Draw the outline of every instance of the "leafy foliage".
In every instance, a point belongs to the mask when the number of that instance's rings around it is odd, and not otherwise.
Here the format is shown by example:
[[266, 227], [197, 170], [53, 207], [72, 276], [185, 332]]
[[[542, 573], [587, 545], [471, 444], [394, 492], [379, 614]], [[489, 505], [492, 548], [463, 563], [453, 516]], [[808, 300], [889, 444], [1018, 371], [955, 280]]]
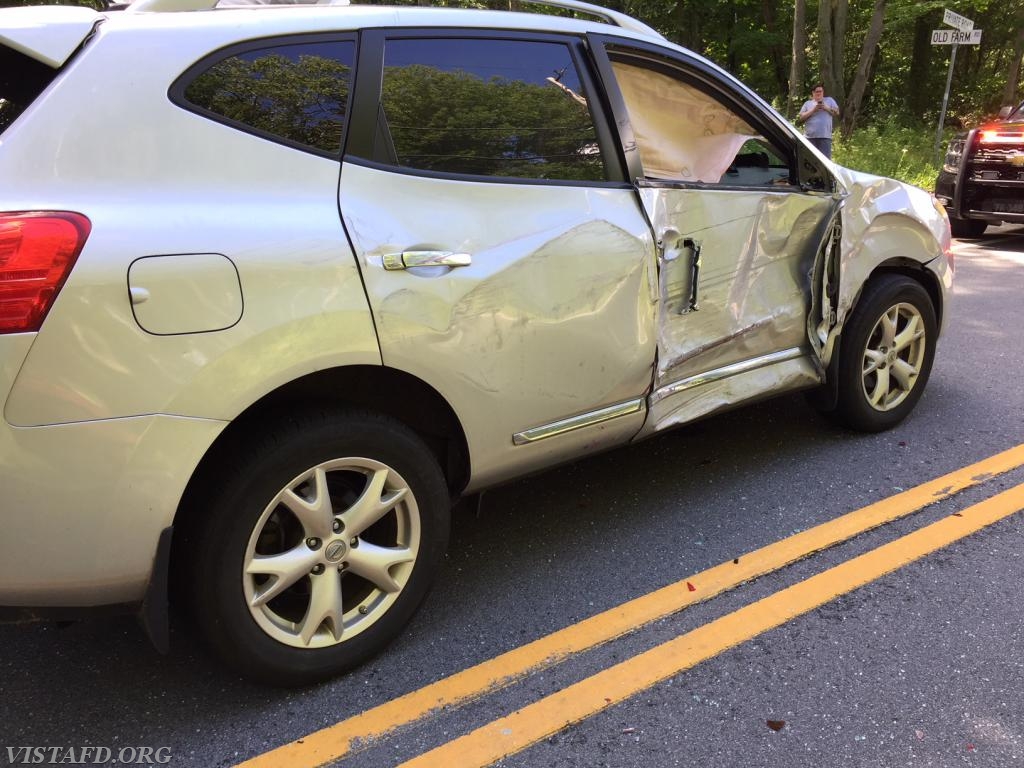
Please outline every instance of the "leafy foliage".
[[855, 132], [848, 138], [837, 137], [833, 147], [833, 158], [840, 164], [856, 170], [895, 178], [928, 190], [933, 190], [940, 166], [934, 155], [934, 135], [923, 132], [919, 129], [900, 127], [887, 127], [879, 128], [872, 126]]
[[81, 6], [93, 8], [97, 10], [103, 10], [109, 6], [107, 0], [0, 0], [0, 7], [40, 6], [45, 5]]

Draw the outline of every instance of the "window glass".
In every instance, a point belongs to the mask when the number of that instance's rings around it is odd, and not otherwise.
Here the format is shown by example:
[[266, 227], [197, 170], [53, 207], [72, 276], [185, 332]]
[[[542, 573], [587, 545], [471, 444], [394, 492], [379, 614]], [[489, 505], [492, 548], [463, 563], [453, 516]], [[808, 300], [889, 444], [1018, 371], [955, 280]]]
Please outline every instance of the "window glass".
[[446, 39], [397, 39], [386, 43], [381, 103], [383, 130], [377, 130], [375, 156], [403, 167], [458, 174], [565, 180], [604, 180], [605, 172], [591, 115], [568, 46], [556, 43], [498, 40]]
[[58, 71], [20, 52], [6, 46], [0, 45], [0, 134], [31, 104], [56, 76]]
[[241, 53], [221, 60], [195, 78], [185, 89], [185, 98], [197, 106], [245, 126], [328, 153], [339, 154], [349, 95], [354, 47], [351, 41], [279, 45]]
[[613, 61], [613, 69], [625, 102], [645, 173], [648, 178], [746, 186], [789, 183], [790, 173], [782, 154], [775, 149], [744, 120], [718, 101], [693, 85], [655, 70], [620, 61]]

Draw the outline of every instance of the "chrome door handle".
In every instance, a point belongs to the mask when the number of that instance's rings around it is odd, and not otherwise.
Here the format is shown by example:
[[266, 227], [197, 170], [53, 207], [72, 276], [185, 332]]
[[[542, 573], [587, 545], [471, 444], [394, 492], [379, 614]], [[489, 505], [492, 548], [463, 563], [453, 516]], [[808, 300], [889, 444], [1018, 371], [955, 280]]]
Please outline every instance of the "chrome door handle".
[[419, 267], [444, 266], [451, 268], [469, 266], [472, 262], [471, 255], [467, 253], [446, 251], [405, 251], [398, 253], [392, 253], [383, 255], [383, 263], [385, 270], [391, 271]]

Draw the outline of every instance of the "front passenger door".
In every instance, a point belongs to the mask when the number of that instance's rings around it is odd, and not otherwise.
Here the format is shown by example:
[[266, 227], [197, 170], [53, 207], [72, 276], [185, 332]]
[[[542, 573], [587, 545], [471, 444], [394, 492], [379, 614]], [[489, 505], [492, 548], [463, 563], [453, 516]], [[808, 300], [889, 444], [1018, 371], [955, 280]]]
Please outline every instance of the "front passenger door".
[[652, 46], [591, 38], [639, 196], [651, 224], [658, 247], [659, 301], [657, 332], [658, 361], [651, 401], [650, 429], [661, 429], [756, 397], [818, 382], [821, 376], [808, 336], [814, 266], [834, 206], [830, 194], [805, 190], [798, 183], [796, 142], [707, 66]]

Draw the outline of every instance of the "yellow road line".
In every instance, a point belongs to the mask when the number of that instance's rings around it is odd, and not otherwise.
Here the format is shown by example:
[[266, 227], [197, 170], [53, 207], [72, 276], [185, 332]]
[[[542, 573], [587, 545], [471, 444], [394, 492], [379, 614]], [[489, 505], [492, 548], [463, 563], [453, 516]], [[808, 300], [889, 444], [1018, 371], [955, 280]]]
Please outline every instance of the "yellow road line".
[[603, 671], [402, 764], [400, 768], [484, 767], [526, 748], [569, 725], [573, 725], [660, 682], [877, 579], [981, 529], [1024, 509], [1024, 484], [989, 499], [789, 587]]
[[373, 744], [395, 729], [406, 726], [445, 708], [455, 707], [511, 683], [536, 670], [555, 665], [572, 656], [749, 581], [871, 529], [913, 513], [926, 506], [993, 477], [1024, 465], [1024, 445], [1020, 445], [984, 460], [772, 544], [625, 603], [423, 687], [242, 763], [242, 768], [311, 767], [333, 762]]

